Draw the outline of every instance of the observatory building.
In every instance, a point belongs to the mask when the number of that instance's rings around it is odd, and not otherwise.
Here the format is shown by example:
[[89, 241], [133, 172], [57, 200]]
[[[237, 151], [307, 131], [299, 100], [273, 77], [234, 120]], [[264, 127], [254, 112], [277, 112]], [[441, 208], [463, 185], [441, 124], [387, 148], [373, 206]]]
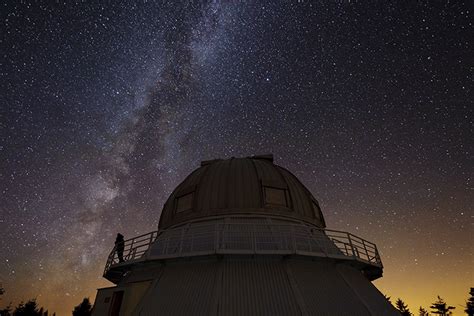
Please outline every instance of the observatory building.
[[220, 159], [205, 161], [174, 190], [164, 205], [157, 230], [125, 241], [110, 252], [103, 276], [117, 286], [98, 289], [92, 315], [345, 315], [400, 315], [370, 281], [382, 277], [383, 267], [376, 245], [350, 233], [327, 229], [319, 204], [308, 189], [289, 171], [273, 163], [273, 155]]

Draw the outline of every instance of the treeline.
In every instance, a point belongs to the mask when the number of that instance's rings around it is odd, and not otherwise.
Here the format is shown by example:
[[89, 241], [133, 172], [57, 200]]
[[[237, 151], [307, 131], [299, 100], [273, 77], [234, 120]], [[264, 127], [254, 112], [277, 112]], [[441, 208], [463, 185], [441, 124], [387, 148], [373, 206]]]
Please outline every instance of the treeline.
[[[11, 304], [0, 310], [0, 316], [49, 316], [49, 312], [42, 307], [37, 304], [36, 299], [31, 299], [25, 303], [21, 301], [14, 309]], [[92, 309], [92, 305], [89, 298], [84, 298], [82, 302], [78, 305], [73, 308], [72, 315], [75, 316], [91, 316]], [[5, 292], [4, 288], [0, 285], [0, 296], [4, 294]], [[56, 316], [54, 312], [50, 316]]]
[[[39, 307], [35, 299], [32, 299], [25, 303], [22, 302], [13, 309], [10, 305], [3, 309], [0, 309], [0, 316], [49, 316], [49, 312], [42, 307]], [[430, 307], [431, 311], [429, 312], [424, 308], [420, 306], [418, 310], [418, 315], [421, 316], [438, 315], [445, 316], [452, 315], [452, 311], [456, 308], [447, 304], [439, 295], [436, 300]], [[88, 298], [84, 298], [80, 304], [74, 307], [72, 314], [74, 316], [90, 316], [92, 311], [92, 304]], [[409, 309], [407, 305], [402, 299], [398, 298], [393, 306], [400, 312], [402, 316], [415, 316]], [[474, 316], [474, 288], [471, 288], [469, 293], [470, 297], [468, 298], [464, 307], [464, 312], [469, 316]], [[6, 292], [0, 285], [0, 296]], [[385, 296], [388, 301], [392, 304], [390, 297]], [[52, 316], [56, 315], [54, 312]]]
[[[22, 302], [17, 306], [13, 309], [10, 305], [3, 309], [0, 309], [0, 316], [49, 316], [49, 312], [42, 307], [39, 307], [35, 299], [32, 299], [25, 303]], [[92, 306], [88, 298], [84, 298], [82, 302], [77, 306], [76, 306], [72, 312], [72, 316], [91, 316]], [[57, 315], [54, 313], [52, 313], [52, 316]]]
[[[49, 316], [49, 312], [42, 307], [39, 307], [35, 299], [31, 299], [33, 300], [30, 300], [25, 303], [21, 302], [18, 306], [13, 309], [12, 309], [11, 305], [8, 306], [4, 309], [0, 310], [0, 315], [3, 316], [12, 316], [10, 315], [19, 316]], [[53, 313], [52, 316], [56, 315], [57, 314]]]
[[[437, 295], [437, 300], [430, 305], [431, 312], [429, 312], [424, 308], [421, 305], [418, 310], [418, 316], [423, 316], [438, 315], [445, 316], [452, 315], [452, 312], [456, 307], [448, 305], [443, 298]], [[396, 309], [400, 312], [402, 316], [416, 316], [409, 309], [407, 305], [402, 299], [398, 298], [394, 305]], [[464, 307], [464, 312], [469, 316], [474, 316], [474, 288], [471, 288], [469, 293], [470, 295]], [[386, 298], [391, 304], [390, 297], [386, 296]]]

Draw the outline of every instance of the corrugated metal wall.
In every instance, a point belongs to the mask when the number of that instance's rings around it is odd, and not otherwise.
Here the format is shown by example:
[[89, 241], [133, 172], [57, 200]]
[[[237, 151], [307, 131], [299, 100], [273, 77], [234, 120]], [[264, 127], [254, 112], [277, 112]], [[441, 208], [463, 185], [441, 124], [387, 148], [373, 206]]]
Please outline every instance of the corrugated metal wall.
[[300, 292], [310, 315], [332, 316], [343, 315], [370, 315], [368, 310], [337, 272], [335, 268], [335, 264], [330, 262], [316, 261], [317, 262], [295, 260], [290, 262], [289, 266], [293, 274]]
[[161, 276], [156, 279], [137, 310], [140, 315], [284, 315], [326, 315], [330, 316], [347, 315], [398, 315], [376, 288], [356, 270], [350, 266], [339, 267], [334, 261], [324, 260], [284, 259], [259, 257], [253, 258], [228, 258], [210, 261], [194, 261], [169, 263], [163, 268]]
[[217, 274], [217, 263], [208, 262], [202, 263], [179, 263], [172, 265], [166, 266], [161, 277], [147, 294], [142, 302], [139, 314], [144, 316], [167, 315], [208, 315], [215, 309], [215, 305], [213, 297]]
[[401, 316], [392, 306], [388, 304], [384, 304], [386, 299], [383, 295], [372, 283], [368, 282], [363, 275], [356, 270], [348, 266], [347, 266], [341, 264], [337, 266], [337, 270], [348, 284], [369, 309], [372, 315]]
[[222, 289], [219, 298], [219, 304], [218, 315], [297, 315], [302, 314], [300, 310], [288, 279], [285, 269], [281, 262], [264, 261], [256, 260], [236, 260], [223, 262]]
[[123, 315], [132, 315], [135, 310], [149, 288], [152, 282], [153, 281], [143, 281], [139, 282], [135, 282], [127, 284], [127, 286], [125, 290], [125, 294], [121, 305], [120, 312]]

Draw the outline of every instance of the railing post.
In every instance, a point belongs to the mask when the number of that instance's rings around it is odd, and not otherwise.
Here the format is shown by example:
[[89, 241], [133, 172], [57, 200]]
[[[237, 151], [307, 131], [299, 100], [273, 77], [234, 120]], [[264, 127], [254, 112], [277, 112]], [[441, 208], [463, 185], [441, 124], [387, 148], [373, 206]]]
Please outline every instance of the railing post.
[[[147, 250], [151, 248], [150, 247], [153, 242], [153, 239], [154, 233], [153, 231], [150, 235], [150, 237]], [[151, 254], [150, 255], [150, 251], [147, 251], [147, 258], [149, 258]]]
[[379, 255], [377, 247], [375, 245], [375, 253], [376, 259], [375, 259], [377, 264], [381, 264], [381, 260]]
[[[134, 245], [135, 238], [133, 238], [130, 245], [129, 256], [128, 260], [130, 260], [134, 259], [133, 245]], [[131, 259], [130, 257], [131, 255]]]
[[116, 254], [116, 252], [117, 246], [114, 246], [114, 247], [110, 255], [109, 254], [110, 264], [113, 264]]
[[367, 260], [370, 262], [371, 261], [370, 258], [368, 251], [365, 244], [365, 241], [366, 240], [362, 239], [362, 243], [365, 251], [365, 256], [366, 254]]
[[352, 254], [353, 257], [355, 257], [354, 247], [351, 239], [350, 233], [347, 233], [348, 239]]

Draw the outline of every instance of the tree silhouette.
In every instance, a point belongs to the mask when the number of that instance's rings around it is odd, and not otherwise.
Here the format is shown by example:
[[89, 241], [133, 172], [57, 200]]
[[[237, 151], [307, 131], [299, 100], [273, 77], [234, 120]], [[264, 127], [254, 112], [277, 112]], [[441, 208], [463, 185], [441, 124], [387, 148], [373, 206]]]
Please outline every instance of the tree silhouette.
[[75, 306], [73, 312], [73, 316], [89, 316], [91, 315], [92, 307], [91, 302], [90, 304], [89, 298], [84, 298], [82, 302], [77, 306]]
[[1, 314], [1, 316], [11, 316], [9, 315], [16, 316], [48, 316], [48, 311], [44, 312], [44, 308], [42, 306], [40, 309], [35, 299], [31, 299], [25, 303], [21, 302], [15, 309], [11, 315], [10, 313], [3, 315], [5, 314]]
[[15, 309], [13, 313], [13, 316], [43, 316], [39, 314], [39, 309], [35, 299], [31, 299], [33, 300], [30, 300], [25, 303], [21, 302]]
[[474, 316], [474, 288], [470, 288], [470, 290], [469, 294], [471, 295], [468, 299], [466, 303], [466, 307], [464, 311], [465, 311], [467, 315], [472, 316]]
[[48, 316], [48, 310], [44, 311], [44, 309], [42, 306], [39, 311], [39, 314], [37, 315], [44, 316]]
[[3, 309], [0, 309], [0, 316], [11, 316], [12, 314], [11, 315], [12, 308], [11, 303]]
[[436, 302], [432, 303], [433, 304], [429, 307], [432, 309], [432, 313], [435, 314], [444, 316], [451, 315], [452, 315], [451, 309], [452, 310], [456, 308], [452, 306], [447, 306], [446, 302], [438, 295], [437, 298], [438, 298]]
[[405, 316], [409, 316], [413, 315], [409, 310], [407, 305], [399, 298], [398, 298], [396, 302], [395, 306], [401, 314], [401, 315]]
[[[11, 314], [11, 303], [3, 309], [0, 309], [0, 316], [10, 316]], [[0, 296], [4, 294], [5, 293], [5, 289], [2, 286], [0, 282]], [[1, 301], [1, 297], [0, 299]]]
[[429, 314], [427, 310], [420, 306], [419, 311], [419, 316], [429, 316]]

